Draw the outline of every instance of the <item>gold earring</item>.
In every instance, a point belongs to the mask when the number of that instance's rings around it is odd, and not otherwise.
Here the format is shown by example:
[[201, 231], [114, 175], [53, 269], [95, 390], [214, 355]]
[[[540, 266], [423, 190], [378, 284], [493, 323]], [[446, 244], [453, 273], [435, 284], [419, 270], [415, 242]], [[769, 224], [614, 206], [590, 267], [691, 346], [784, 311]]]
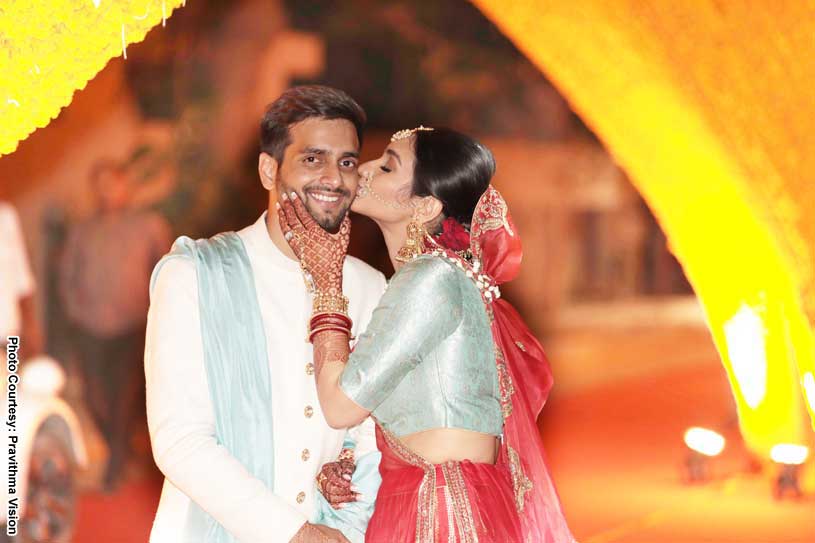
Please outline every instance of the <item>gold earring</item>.
[[399, 262], [406, 263], [411, 261], [420, 255], [423, 251], [424, 238], [427, 233], [423, 224], [419, 222], [416, 214], [407, 225], [407, 237], [404, 246], [400, 248], [395, 258]]

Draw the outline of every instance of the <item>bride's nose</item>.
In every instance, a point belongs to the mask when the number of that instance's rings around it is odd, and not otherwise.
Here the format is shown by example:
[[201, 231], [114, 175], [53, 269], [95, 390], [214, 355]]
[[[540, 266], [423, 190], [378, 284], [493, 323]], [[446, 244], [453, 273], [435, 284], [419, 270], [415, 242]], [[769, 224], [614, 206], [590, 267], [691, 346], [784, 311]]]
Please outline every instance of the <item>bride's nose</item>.
[[374, 165], [375, 161], [371, 160], [360, 165], [358, 168], [359, 175], [362, 177], [372, 177], [375, 167]]

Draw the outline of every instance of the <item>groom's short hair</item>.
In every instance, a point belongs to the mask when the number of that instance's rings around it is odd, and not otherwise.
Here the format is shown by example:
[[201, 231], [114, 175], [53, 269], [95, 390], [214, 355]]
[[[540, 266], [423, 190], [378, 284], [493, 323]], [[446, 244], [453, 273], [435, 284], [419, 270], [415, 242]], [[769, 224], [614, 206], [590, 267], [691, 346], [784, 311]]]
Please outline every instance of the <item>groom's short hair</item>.
[[310, 118], [335, 119], [344, 119], [349, 121], [355, 126], [359, 142], [362, 143], [366, 115], [361, 106], [346, 93], [338, 89], [320, 85], [304, 85], [289, 88], [276, 100], [268, 106], [260, 124], [260, 151], [269, 154], [281, 164], [286, 147], [291, 143], [289, 131], [290, 126]]

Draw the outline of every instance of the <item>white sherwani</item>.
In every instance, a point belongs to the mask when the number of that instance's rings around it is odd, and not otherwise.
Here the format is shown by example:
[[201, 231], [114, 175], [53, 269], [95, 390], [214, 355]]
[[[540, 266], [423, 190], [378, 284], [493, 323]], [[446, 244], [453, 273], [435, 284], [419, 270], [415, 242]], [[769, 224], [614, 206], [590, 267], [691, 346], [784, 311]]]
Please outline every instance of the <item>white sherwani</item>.
[[[207, 385], [199, 317], [196, 273], [193, 262], [177, 258], [168, 260], [159, 272], [154, 286], [148, 318], [145, 357], [148, 420], [155, 461], [166, 478], [151, 534], [150, 543], [180, 543], [192, 499], [244, 543], [287, 542], [312, 515], [314, 507], [315, 477], [322, 464], [336, 460], [346, 432], [329, 428], [320, 409], [313, 375], [312, 348], [306, 337], [312, 301], [305, 287], [298, 263], [284, 256], [269, 238], [264, 213], [256, 223], [238, 232], [246, 248], [253, 273], [265, 333], [272, 384], [274, 432], [274, 488], [270, 488], [250, 474], [214, 437], [215, 420]], [[350, 301], [349, 312], [354, 324], [354, 336], [363, 331], [387, 284], [383, 275], [358, 259], [350, 257], [345, 260], [343, 286]], [[351, 431], [357, 439], [357, 457], [376, 448], [372, 420]]]

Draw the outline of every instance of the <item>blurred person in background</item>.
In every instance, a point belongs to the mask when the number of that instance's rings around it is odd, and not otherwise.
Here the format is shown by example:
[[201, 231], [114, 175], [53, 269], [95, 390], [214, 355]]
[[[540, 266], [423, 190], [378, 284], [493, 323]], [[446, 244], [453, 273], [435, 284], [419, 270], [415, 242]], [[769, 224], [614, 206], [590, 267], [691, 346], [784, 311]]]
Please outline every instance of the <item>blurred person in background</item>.
[[21, 357], [29, 358], [41, 352], [43, 345], [42, 333], [37, 317], [34, 297], [35, 281], [30, 267], [17, 211], [8, 203], [0, 201], [0, 346], [5, 347], [8, 336], [17, 335], [21, 337], [19, 353]]
[[162, 216], [152, 211], [131, 206], [131, 195], [134, 190], [129, 167], [110, 160], [101, 160], [92, 169], [90, 181], [92, 191], [97, 200], [93, 214], [70, 228], [62, 256], [59, 274], [59, 292], [67, 319], [70, 323], [89, 409], [108, 446], [109, 457], [103, 480], [104, 489], [109, 492], [115, 487], [130, 453], [130, 440], [135, 430], [144, 425], [141, 399], [144, 388], [142, 362], [150, 272], [172, 239], [170, 226]]

